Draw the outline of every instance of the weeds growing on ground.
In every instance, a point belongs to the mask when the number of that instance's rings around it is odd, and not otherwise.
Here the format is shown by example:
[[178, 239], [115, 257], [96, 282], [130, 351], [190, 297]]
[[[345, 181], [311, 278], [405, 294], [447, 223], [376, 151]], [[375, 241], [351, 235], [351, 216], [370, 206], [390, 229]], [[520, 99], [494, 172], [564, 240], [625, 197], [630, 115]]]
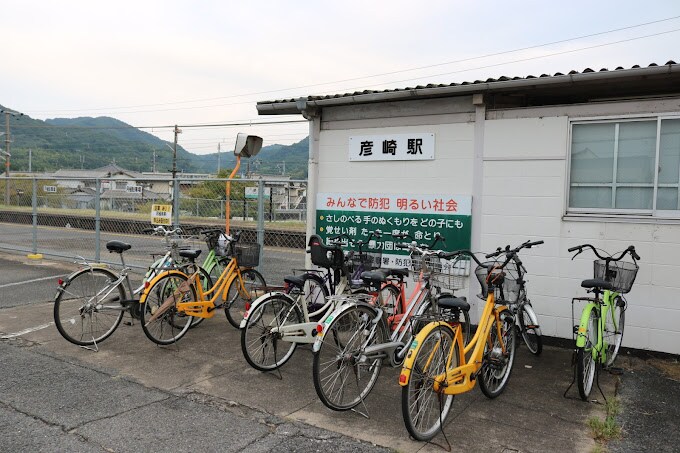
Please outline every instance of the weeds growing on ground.
[[620, 406], [618, 398], [612, 398], [606, 401], [606, 416], [604, 421], [597, 417], [590, 417], [587, 422], [592, 432], [593, 437], [598, 443], [593, 453], [600, 453], [606, 451], [606, 443], [611, 440], [619, 438], [621, 435], [621, 428], [616, 421], [616, 417], [620, 412]]

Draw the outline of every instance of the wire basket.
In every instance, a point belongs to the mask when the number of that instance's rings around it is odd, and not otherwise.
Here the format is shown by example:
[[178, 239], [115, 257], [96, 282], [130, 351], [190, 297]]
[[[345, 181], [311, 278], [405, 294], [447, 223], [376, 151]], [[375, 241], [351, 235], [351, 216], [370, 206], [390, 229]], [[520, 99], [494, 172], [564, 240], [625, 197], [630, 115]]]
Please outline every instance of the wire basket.
[[351, 260], [353, 265], [353, 269], [355, 269], [362, 265], [365, 271], [376, 269], [381, 267], [382, 252], [369, 252], [363, 251], [359, 252], [357, 251], [352, 255]]
[[260, 245], [256, 243], [238, 243], [234, 245], [234, 255], [240, 267], [255, 267], [259, 265], [260, 255]]
[[616, 291], [623, 294], [627, 293], [631, 290], [637, 274], [639, 267], [636, 263], [621, 261], [610, 261], [606, 270], [606, 260], [594, 260], [594, 278], [604, 280], [611, 283]]
[[419, 280], [421, 271], [429, 274], [430, 282], [432, 286], [447, 290], [458, 290], [466, 287], [470, 271], [470, 260], [465, 257], [458, 257], [452, 261], [441, 259], [435, 255], [424, 255], [413, 253], [411, 255], [411, 263], [412, 277], [415, 282]]
[[486, 299], [488, 296], [488, 287], [487, 280], [489, 269], [493, 268], [494, 275], [501, 272], [505, 273], [501, 292], [501, 288], [495, 288], [494, 298], [499, 302], [512, 303], [516, 303], [519, 297], [520, 286], [518, 282], [519, 278], [514, 271], [508, 266], [504, 269], [494, 268], [493, 267], [497, 262], [486, 262], [479, 266], [475, 270], [475, 274], [481, 287], [481, 293], [477, 296], [481, 299]]

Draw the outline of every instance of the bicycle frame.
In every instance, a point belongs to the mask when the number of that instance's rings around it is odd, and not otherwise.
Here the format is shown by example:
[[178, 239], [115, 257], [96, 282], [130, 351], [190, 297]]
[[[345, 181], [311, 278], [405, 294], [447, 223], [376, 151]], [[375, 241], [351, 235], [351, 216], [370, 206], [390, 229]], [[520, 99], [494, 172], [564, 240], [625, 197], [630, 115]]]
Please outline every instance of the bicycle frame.
[[[413, 366], [413, 361], [425, 337], [435, 328], [442, 327], [453, 331], [454, 342], [458, 345], [458, 359], [459, 366], [451, 369], [450, 365], [453, 359], [454, 347], [450, 349], [446, 364], [446, 373], [436, 377], [433, 384], [434, 392], [442, 392], [447, 395], [454, 395], [467, 392], [474, 388], [476, 381], [475, 377], [481, 368], [485, 345], [489, 340], [491, 328], [496, 320], [497, 333], [504, 354], [507, 350], [501, 333], [500, 313], [508, 307], [504, 306], [495, 307], [495, 298], [493, 290], [489, 291], [479, 325], [473, 337], [468, 344], [464, 346], [464, 342], [460, 326], [453, 327], [443, 321], [436, 321], [428, 323], [416, 336], [412, 342], [406, 359], [403, 365], [399, 380], [399, 384], [403, 387], [408, 384]], [[466, 360], [467, 355], [471, 353], [470, 358]]]
[[[232, 258], [225, 268], [218, 279], [211, 288], [204, 290], [201, 283], [198, 272], [188, 275], [178, 270], [172, 270], [160, 273], [150, 281], [147, 287], [152, 287], [161, 278], [167, 275], [179, 275], [187, 278], [190, 284], [193, 285], [197, 293], [198, 301], [181, 302], [176, 304], [177, 312], [183, 312], [189, 316], [205, 318], [210, 318], [214, 316], [216, 308], [220, 307], [223, 303], [216, 304], [218, 298], [226, 299], [229, 286], [235, 278], [238, 278], [240, 283], [240, 290], [244, 295], [247, 291], [242, 280], [240, 269], [235, 258]], [[146, 291], [140, 300], [141, 305], [146, 302]], [[210, 299], [205, 298], [212, 294]]]
[[[607, 344], [604, 333], [606, 320], [609, 313], [613, 313], [613, 305], [620, 293], [604, 289], [602, 298], [575, 298], [572, 300], [583, 300], [588, 301], [582, 311], [581, 318], [576, 335], [576, 348], [586, 347], [588, 340], [586, 334], [591, 312], [595, 311], [597, 322], [597, 342], [592, 346], [591, 353], [594, 359], [604, 364], [607, 360]], [[618, 329], [618, 321], [613, 315], [611, 318], [615, 328]]]

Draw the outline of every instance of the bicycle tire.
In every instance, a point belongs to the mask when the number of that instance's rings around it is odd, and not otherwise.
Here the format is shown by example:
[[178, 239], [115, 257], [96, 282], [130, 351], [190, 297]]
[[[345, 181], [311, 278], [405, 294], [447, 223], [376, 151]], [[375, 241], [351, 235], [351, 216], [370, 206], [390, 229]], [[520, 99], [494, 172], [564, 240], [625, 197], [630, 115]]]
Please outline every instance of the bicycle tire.
[[191, 285], [188, 292], [182, 295], [174, 294], [179, 285], [188, 280], [187, 276], [181, 273], [172, 271], [162, 276], [150, 287], [145, 292], [145, 298], [141, 312], [141, 322], [144, 333], [153, 342], [160, 345], [168, 345], [176, 342], [184, 336], [192, 324], [193, 317], [180, 312], [173, 305], [169, 308], [155, 320], [146, 324], [149, 319], [166, 299], [170, 297], [174, 298], [174, 304], [180, 302], [197, 301], [195, 286]]
[[610, 367], [615, 361], [619, 351], [622, 341], [625, 325], [625, 302], [622, 298], [618, 297], [613, 304], [613, 308], [608, 311], [605, 321], [603, 339], [607, 345], [605, 367]]
[[577, 348], [576, 364], [577, 370], [577, 384], [579, 395], [583, 401], [587, 401], [591, 391], [596, 371], [598, 364], [593, 355], [593, 349], [598, 342], [597, 340], [599, 320], [594, 307], [590, 312], [585, 332], [586, 344], [582, 347]]
[[304, 282], [302, 290], [304, 295], [308, 313], [313, 314], [325, 306], [326, 299], [329, 295], [329, 291], [323, 279], [318, 275], [311, 273], [306, 273], [301, 276]]
[[[442, 326], [437, 326], [424, 337], [414, 359], [408, 382], [402, 389], [402, 414], [406, 428], [413, 438], [420, 441], [428, 441], [435, 437], [440, 430], [451, 408], [454, 396], [434, 391], [433, 384], [436, 377], [446, 376], [447, 370], [458, 367], [459, 347], [450, 328]], [[451, 357], [451, 362], [447, 365], [447, 357]]]
[[[250, 313], [247, 323], [241, 331], [241, 348], [245, 359], [252, 367], [262, 372], [271, 371], [281, 367], [291, 358], [297, 346], [296, 342], [282, 342], [279, 334], [270, 332], [272, 328], [290, 324], [299, 324], [303, 322], [303, 316], [298, 306], [286, 296], [275, 294], [265, 301], [256, 306]], [[279, 352], [279, 345], [283, 345], [283, 351]]]
[[[377, 380], [382, 364], [382, 359], [375, 359], [368, 363], [356, 363], [357, 359], [366, 346], [385, 342], [387, 337], [385, 330], [384, 323], [379, 322], [371, 339], [366, 336], [376, 312], [370, 308], [362, 305], [357, 305], [346, 310], [339, 314], [325, 329], [320, 347], [314, 354], [313, 361], [313, 379], [316, 392], [325, 406], [336, 411], [343, 411], [351, 409], [361, 403], [371, 391]], [[337, 389], [334, 384], [340, 384]]]
[[[479, 375], [477, 378], [481, 390], [484, 395], [490, 399], [495, 398], [503, 392], [506, 386], [512, 371], [516, 350], [516, 330], [514, 322], [514, 317], [508, 309], [504, 309], [498, 314], [498, 319], [494, 319], [486, 343]], [[502, 339], [505, 345], [505, 352], [502, 351], [501, 340], [498, 336], [497, 323], [501, 323], [500, 327]]]
[[119, 302], [126, 299], [126, 294], [122, 285], [111, 291], [105, 300], [98, 300], [93, 304], [93, 299], [112, 282], [118, 279], [117, 274], [102, 268], [93, 268], [82, 270], [73, 275], [67, 283], [60, 289], [54, 305], [53, 314], [56, 327], [63, 338], [72, 343], [81, 346], [90, 346], [103, 341], [114, 333], [123, 318], [125, 309]]
[[531, 353], [538, 356], [542, 351], [542, 340], [540, 328], [537, 322], [537, 318], [532, 306], [527, 303], [521, 303], [518, 313], [519, 328], [524, 342]]
[[240, 281], [238, 277], [234, 278], [230, 284], [227, 293], [227, 299], [225, 309], [225, 314], [230, 324], [234, 327], [238, 329], [244, 317], [246, 309], [246, 305], [249, 304], [258, 297], [257, 294], [261, 293], [267, 285], [264, 278], [258, 271], [252, 268], [248, 268], [240, 271], [246, 293], [244, 294], [240, 287]]

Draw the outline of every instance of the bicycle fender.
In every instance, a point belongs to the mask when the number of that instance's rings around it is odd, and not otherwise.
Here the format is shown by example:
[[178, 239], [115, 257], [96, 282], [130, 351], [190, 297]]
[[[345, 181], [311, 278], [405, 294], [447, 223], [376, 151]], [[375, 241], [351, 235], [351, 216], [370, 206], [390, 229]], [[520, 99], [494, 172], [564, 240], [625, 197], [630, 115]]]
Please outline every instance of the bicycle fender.
[[[440, 326], [453, 330], [449, 324], [443, 321], [433, 321], [424, 326], [411, 342], [409, 346], [409, 350], [404, 361], [399, 378], [399, 385], [403, 387], [407, 385], [409, 381], [411, 372], [416, 355], [422, 344], [422, 342], [431, 331]], [[455, 332], [452, 333], [455, 338]]]
[[319, 321], [319, 323], [322, 327], [322, 331], [318, 333], [312, 347], [312, 351], [315, 353], [318, 352], [323, 340], [324, 335], [327, 331], [333, 320], [349, 309], [359, 305], [364, 305], [370, 308], [375, 311], [375, 307], [369, 304], [362, 302], [356, 301], [344, 303], [337, 307], [327, 316], [322, 320]]
[[581, 319], [578, 328], [576, 339], [576, 348], [583, 348], [586, 344], [586, 333], [591, 311], [594, 309], [594, 304], [590, 301], [584, 308], [581, 315]]
[[241, 329], [245, 328], [250, 314], [260, 305], [269, 300], [274, 296], [279, 297], [283, 297], [287, 299], [294, 305], [296, 304], [296, 301], [286, 293], [279, 291], [273, 291], [262, 295], [252, 302], [249, 309], [245, 311], [244, 317], [239, 326]]
[[[54, 297], [54, 302], [62, 292], [69, 286], [71, 282], [76, 276], [82, 274], [80, 273], [88, 272], [91, 268], [84, 267], [73, 272], [63, 279], [62, 283], [57, 288], [56, 293]], [[107, 268], [100, 266], [93, 265], [92, 268], [98, 268], [108, 273], [110, 277], [114, 280], [118, 279], [117, 278], [116, 274]]]
[[178, 270], [169, 270], [161, 272], [148, 282], [141, 295], [140, 296], [140, 304], [144, 304], [148, 295], [148, 289], [154, 286], [157, 282], [159, 280], [166, 275], [180, 275], [188, 279], [190, 276]]

